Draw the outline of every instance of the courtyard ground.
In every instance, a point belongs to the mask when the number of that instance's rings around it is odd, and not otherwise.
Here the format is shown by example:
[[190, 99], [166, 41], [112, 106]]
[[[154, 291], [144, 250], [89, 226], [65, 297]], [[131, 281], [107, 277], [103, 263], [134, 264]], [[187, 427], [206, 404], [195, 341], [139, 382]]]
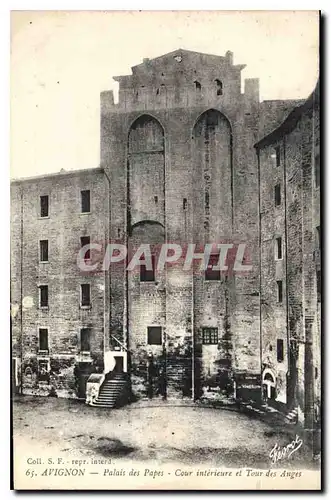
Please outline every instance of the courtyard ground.
[[[36, 456], [42, 449], [43, 455], [58, 456], [105, 458], [115, 458], [124, 461], [154, 461], [161, 463], [203, 464], [216, 467], [238, 467], [273, 468], [269, 454], [277, 442], [281, 448], [289, 444], [295, 437], [297, 431], [280, 424], [271, 424], [233, 410], [168, 405], [152, 406], [149, 402], [129, 405], [119, 409], [107, 409], [90, 407], [80, 401], [48, 397], [22, 396], [15, 396], [13, 403], [13, 418], [14, 450], [29, 450], [30, 455]], [[311, 454], [304, 445], [288, 458], [284, 458], [276, 466], [290, 468], [315, 468], [319, 465], [307, 458]]]

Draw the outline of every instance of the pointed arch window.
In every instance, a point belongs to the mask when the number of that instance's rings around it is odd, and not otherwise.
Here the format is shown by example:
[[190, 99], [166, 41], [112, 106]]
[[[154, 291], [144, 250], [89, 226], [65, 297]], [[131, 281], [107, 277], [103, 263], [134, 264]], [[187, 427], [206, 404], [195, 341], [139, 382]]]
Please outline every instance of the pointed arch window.
[[223, 94], [223, 85], [222, 81], [221, 81], [218, 79], [215, 80], [216, 86], [216, 91], [218, 96], [224, 95]]

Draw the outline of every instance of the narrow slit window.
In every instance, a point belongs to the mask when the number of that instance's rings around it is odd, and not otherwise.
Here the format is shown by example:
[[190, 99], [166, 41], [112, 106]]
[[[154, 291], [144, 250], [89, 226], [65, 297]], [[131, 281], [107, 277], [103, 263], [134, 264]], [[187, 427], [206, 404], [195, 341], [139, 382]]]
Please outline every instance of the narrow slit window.
[[321, 239], [320, 226], [317, 226], [316, 229], [316, 238], [317, 248], [320, 249], [321, 249]]
[[82, 328], [80, 332], [80, 346], [81, 352], [90, 352], [90, 328]]
[[[81, 242], [81, 248], [82, 248], [86, 245], [90, 245], [90, 236], [84, 236], [80, 238]], [[84, 260], [90, 260], [90, 250], [89, 248], [85, 251]]]
[[277, 280], [277, 301], [278, 303], [282, 303], [283, 301], [283, 283], [280, 279], [278, 282]]
[[48, 307], [48, 285], [43, 285], [39, 286], [39, 300], [40, 306], [41, 308], [46, 307]]
[[281, 203], [281, 189], [280, 184], [277, 184], [274, 189], [275, 193], [275, 206], [279, 206]]
[[150, 269], [149, 270], [145, 264], [140, 264], [140, 281], [143, 282], [154, 282], [155, 280], [155, 257], [153, 254], [151, 257], [152, 264], [152, 268]]
[[44, 218], [49, 216], [49, 198], [46, 194], [45, 196], [40, 196], [40, 217]]
[[197, 92], [201, 92], [201, 87], [202, 89], [200, 82], [196, 80], [194, 83], [195, 85], [195, 89]]
[[275, 148], [276, 162], [276, 166], [279, 167], [281, 163], [281, 153], [280, 146], [278, 146]]
[[282, 259], [282, 239], [281, 237], [277, 237], [276, 239], [275, 246], [275, 251], [276, 259], [278, 260]]
[[317, 281], [317, 300], [320, 304], [321, 300], [321, 271], [319, 270], [318, 269], [316, 273]]
[[90, 288], [90, 284], [82, 284], [81, 287], [81, 306], [86, 307], [91, 305]]
[[215, 253], [210, 255], [207, 267], [205, 270], [205, 280], [210, 281], [219, 281], [221, 278], [221, 274], [219, 269], [214, 269], [212, 268], [218, 265], [219, 257], [220, 257], [219, 253]]
[[46, 328], [40, 328], [39, 331], [39, 350], [42, 351], [47, 351], [49, 350], [48, 341], [48, 329]]
[[218, 344], [218, 329], [216, 328], [210, 328], [206, 327], [202, 329], [202, 343], [205, 345], [214, 345]]
[[149, 345], [162, 345], [162, 328], [159, 326], [149, 326], [147, 329], [147, 334], [148, 338], [147, 341]]
[[41, 240], [40, 243], [40, 261], [43, 262], [48, 262], [48, 240]]
[[283, 362], [284, 360], [284, 341], [281, 339], [277, 339], [277, 362]]
[[186, 210], [187, 208], [187, 198], [183, 198], [183, 210]]
[[81, 191], [81, 213], [89, 213], [90, 211], [90, 190], [85, 190]]

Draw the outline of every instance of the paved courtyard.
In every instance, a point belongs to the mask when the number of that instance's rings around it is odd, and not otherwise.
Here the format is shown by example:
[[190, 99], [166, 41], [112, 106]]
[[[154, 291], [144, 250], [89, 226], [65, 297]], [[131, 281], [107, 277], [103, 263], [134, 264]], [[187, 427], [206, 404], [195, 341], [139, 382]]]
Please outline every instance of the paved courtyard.
[[[269, 454], [277, 442], [281, 447], [289, 444], [295, 437], [293, 430], [280, 425], [274, 426], [233, 410], [163, 405], [155, 408], [147, 404], [133, 404], [120, 409], [111, 410], [90, 407], [79, 401], [47, 397], [15, 396], [13, 407], [14, 447], [19, 450], [28, 449], [30, 453], [35, 455], [42, 450], [43, 454], [67, 456], [89, 456], [97, 458], [115, 458], [123, 460], [146, 461], [154, 460], [160, 463], [207, 464], [211, 466], [268, 468], [272, 466]], [[278, 467], [297, 468], [307, 464], [305, 445], [279, 463]]]

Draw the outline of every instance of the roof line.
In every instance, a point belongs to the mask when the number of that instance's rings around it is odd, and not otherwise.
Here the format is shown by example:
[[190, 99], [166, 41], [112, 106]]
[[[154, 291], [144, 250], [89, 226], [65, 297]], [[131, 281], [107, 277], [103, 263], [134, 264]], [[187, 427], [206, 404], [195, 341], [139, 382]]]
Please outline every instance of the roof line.
[[283, 132], [283, 135], [290, 133], [294, 128], [300, 118], [304, 112], [310, 110], [314, 106], [315, 100], [315, 94], [318, 86], [318, 82], [316, 87], [306, 100], [301, 104], [293, 109], [291, 111], [282, 123], [273, 130], [253, 145], [255, 149], [260, 149], [270, 144], [276, 140]]
[[80, 175], [83, 173], [91, 173], [96, 172], [100, 173], [105, 171], [103, 167], [92, 167], [94, 168], [89, 168], [76, 170], [62, 171], [45, 174], [34, 176], [18, 178], [14, 178], [10, 180], [10, 184], [16, 183], [25, 182], [44, 179], [48, 179], [53, 177], [72, 176]]

